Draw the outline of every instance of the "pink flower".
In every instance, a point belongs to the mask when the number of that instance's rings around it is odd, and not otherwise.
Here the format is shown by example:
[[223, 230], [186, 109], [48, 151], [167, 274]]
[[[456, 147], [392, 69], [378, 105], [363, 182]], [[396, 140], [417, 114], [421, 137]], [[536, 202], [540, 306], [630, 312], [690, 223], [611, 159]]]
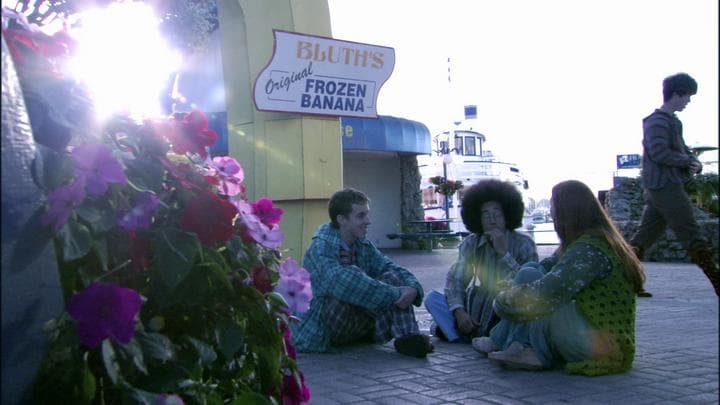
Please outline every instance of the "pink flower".
[[85, 185], [87, 192], [91, 195], [99, 195], [104, 194], [108, 187], [108, 183], [116, 183], [123, 184], [127, 183], [127, 178], [120, 163], [112, 156], [110, 148], [106, 145], [102, 144], [89, 144], [76, 147], [72, 152], [72, 157], [75, 164], [75, 174], [80, 178], [85, 178], [86, 182]]
[[305, 269], [299, 266], [297, 262], [293, 258], [289, 258], [280, 265], [279, 271], [280, 277], [289, 278], [296, 278], [304, 282], [310, 282], [310, 276], [309, 272]]
[[61, 187], [50, 193], [48, 196], [49, 209], [41, 218], [42, 225], [52, 225], [56, 231], [61, 229], [66, 223], [73, 210], [82, 203], [86, 195], [84, 189], [86, 184], [81, 180], [77, 180], [69, 185]]
[[284, 239], [284, 235], [277, 224], [270, 227], [261, 222], [255, 215], [245, 213], [241, 213], [240, 218], [243, 225], [243, 232], [246, 238], [250, 239], [261, 245], [271, 249], [279, 249]]
[[234, 158], [227, 156], [221, 157], [214, 157], [210, 163], [210, 167], [217, 176], [218, 179], [219, 193], [223, 195], [234, 196], [243, 192], [242, 182], [244, 179], [244, 172], [241, 166]]
[[251, 204], [253, 210], [253, 214], [259, 218], [262, 223], [268, 226], [274, 225], [278, 223], [282, 220], [282, 216], [284, 212], [283, 208], [274, 207], [273, 203], [270, 199], [263, 197], [256, 202]]
[[110, 337], [117, 342], [124, 344], [128, 344], [134, 334], [136, 321], [136, 316], [144, 302], [143, 297], [134, 290], [109, 283], [95, 282], [84, 290], [74, 295], [67, 305], [67, 310], [71, 317], [78, 322], [78, 332], [81, 343], [86, 346], [92, 348], [98, 347], [105, 338]]
[[299, 267], [295, 260], [289, 258], [280, 266], [280, 279], [274, 291], [283, 296], [288, 304], [288, 311], [294, 314], [303, 313], [307, 311], [313, 296], [311, 286], [309, 273], [303, 268]]

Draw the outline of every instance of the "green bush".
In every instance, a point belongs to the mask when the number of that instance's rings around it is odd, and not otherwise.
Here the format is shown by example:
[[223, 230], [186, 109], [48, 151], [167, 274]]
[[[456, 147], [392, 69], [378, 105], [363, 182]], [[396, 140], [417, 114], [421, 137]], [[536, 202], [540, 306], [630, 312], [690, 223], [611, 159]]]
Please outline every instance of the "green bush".
[[716, 216], [720, 216], [719, 187], [719, 177], [717, 173], [709, 173], [705, 174], [701, 174], [696, 176], [688, 183], [687, 188], [688, 193], [692, 200], [701, 208], [711, 213]]

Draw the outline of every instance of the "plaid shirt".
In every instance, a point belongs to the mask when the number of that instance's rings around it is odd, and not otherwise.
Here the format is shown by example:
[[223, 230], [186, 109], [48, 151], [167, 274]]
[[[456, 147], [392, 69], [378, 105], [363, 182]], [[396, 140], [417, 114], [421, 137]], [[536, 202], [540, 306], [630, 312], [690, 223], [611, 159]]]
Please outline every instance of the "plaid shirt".
[[371, 242], [365, 239], [357, 241], [354, 246], [355, 262], [356, 267], [340, 263], [340, 250], [348, 250], [337, 229], [331, 227], [329, 223], [319, 227], [308, 250], [305, 255], [303, 265], [311, 275], [313, 298], [309, 310], [301, 316], [301, 321], [292, 327], [293, 339], [297, 349], [302, 352], [321, 352], [328, 351], [330, 347], [330, 337], [329, 326], [322, 315], [330, 297], [375, 312], [383, 310], [390, 310], [400, 296], [399, 288], [377, 280], [384, 273], [393, 272], [402, 280], [403, 284], [414, 288], [419, 292], [413, 304], [419, 307], [424, 296], [422, 286], [411, 272], [395, 264], [378, 250]]

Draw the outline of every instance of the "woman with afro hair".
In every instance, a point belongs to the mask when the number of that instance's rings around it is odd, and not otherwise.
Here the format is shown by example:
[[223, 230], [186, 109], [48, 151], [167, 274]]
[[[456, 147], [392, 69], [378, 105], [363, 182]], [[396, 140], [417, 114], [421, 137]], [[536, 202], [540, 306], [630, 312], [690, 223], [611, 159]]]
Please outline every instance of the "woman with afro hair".
[[498, 292], [498, 282], [512, 278], [523, 263], [539, 260], [536, 247], [532, 238], [514, 231], [522, 224], [524, 205], [521, 194], [512, 183], [487, 178], [466, 189], [462, 198], [461, 216], [465, 226], [471, 233], [460, 246], [457, 260], [448, 271], [444, 292], [433, 291], [426, 297], [425, 304], [434, 321], [430, 332], [451, 342], [470, 342], [473, 337], [486, 336], [499, 319], [493, 311], [493, 301]]

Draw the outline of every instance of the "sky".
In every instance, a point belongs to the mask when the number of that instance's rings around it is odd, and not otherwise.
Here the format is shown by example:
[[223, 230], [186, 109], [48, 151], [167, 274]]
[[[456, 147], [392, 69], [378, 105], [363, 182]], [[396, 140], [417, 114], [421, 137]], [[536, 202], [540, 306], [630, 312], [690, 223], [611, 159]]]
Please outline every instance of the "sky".
[[[642, 154], [642, 119], [662, 104], [662, 78], [678, 72], [687, 72], [698, 81], [699, 90], [685, 110], [677, 114], [683, 122], [686, 144], [718, 146], [718, 5], [716, 0], [503, 0], [328, 0], [333, 38], [395, 48], [395, 69], [379, 93], [378, 113], [415, 120], [425, 124], [432, 135], [451, 129], [453, 122], [463, 119], [463, 105], [475, 104], [478, 110], [477, 129], [488, 137], [487, 145], [501, 160], [518, 163], [530, 185], [530, 197], [547, 198], [553, 185], [565, 179], [580, 179], [596, 191], [611, 189], [617, 154]], [[704, 154], [700, 160], [718, 160], [716, 151]]]

